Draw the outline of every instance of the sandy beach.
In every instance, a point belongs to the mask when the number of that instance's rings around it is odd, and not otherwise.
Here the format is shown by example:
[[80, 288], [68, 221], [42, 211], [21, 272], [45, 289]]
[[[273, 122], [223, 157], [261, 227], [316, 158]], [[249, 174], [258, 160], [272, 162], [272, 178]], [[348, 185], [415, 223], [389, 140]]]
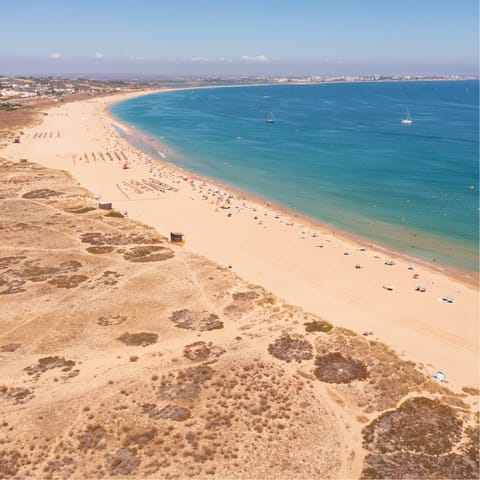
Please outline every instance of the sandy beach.
[[[407, 358], [424, 365], [426, 372], [444, 371], [450, 386], [457, 390], [465, 386], [479, 386], [479, 361], [478, 290], [474, 284], [429, 268], [421, 263], [371, 247], [367, 242], [357, 243], [324, 229], [317, 229], [275, 211], [263, 204], [257, 204], [234, 195], [230, 199], [224, 187], [201, 181], [166, 163], [162, 164], [130, 145], [118, 135], [113, 126], [122, 128], [128, 133], [128, 127], [109, 117], [105, 110], [107, 106], [133, 95], [124, 95], [68, 104], [51, 109], [41, 125], [26, 130], [21, 144], [10, 145], [2, 151], [7, 160], [34, 159], [43, 165], [68, 171], [85, 187], [105, 201], [113, 202], [114, 208], [128, 212], [129, 217], [149, 224], [165, 235], [174, 230], [185, 234], [185, 248], [227, 266], [250, 282], [261, 285], [287, 301], [323, 317], [335, 325], [343, 326], [361, 334], [365, 332], [392, 347]], [[143, 180], [162, 182], [176, 189], [160, 191], [154, 183], [135, 185]], [[453, 304], [442, 300], [443, 296], [455, 298]], [[417, 286], [425, 287], [425, 292], [416, 291]], [[392, 259], [394, 265], [384, 264]], [[122, 168], [127, 161], [129, 169]]]
[[[0, 361], [0, 477], [5, 478], [257, 478], [475, 478], [478, 468], [478, 292], [473, 284], [398, 255], [302, 220], [169, 165], [167, 147], [158, 145], [160, 162], [126, 142], [117, 129], [133, 134], [135, 129], [107, 116], [106, 107], [139, 92], [70, 103], [50, 108], [40, 124], [22, 130], [21, 141], [0, 150]], [[172, 230], [185, 234], [184, 246], [169, 242]], [[113, 203], [114, 212], [98, 209], [99, 200]], [[445, 373], [445, 382], [434, 381], [431, 376], [439, 370]], [[441, 299], [451, 295], [453, 304]]]

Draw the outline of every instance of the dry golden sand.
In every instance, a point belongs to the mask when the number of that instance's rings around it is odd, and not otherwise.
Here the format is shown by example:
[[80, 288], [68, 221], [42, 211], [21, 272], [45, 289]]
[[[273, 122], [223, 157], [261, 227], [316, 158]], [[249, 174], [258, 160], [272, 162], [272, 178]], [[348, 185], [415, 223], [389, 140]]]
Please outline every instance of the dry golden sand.
[[[171, 244], [154, 229], [125, 217], [110, 216], [97, 208], [97, 201], [67, 173], [31, 163], [0, 161], [0, 478], [187, 478], [478, 478], [478, 390], [473, 379], [465, 393], [454, 393], [431, 380], [429, 369], [402, 359], [388, 346], [330, 323], [239, 277], [237, 273], [187, 249]], [[111, 136], [112, 146], [105, 140], [104, 161], [98, 154], [81, 159], [81, 166], [97, 165], [100, 179], [111, 170], [113, 183], [121, 170], [114, 152], [136, 153]], [[67, 145], [53, 138], [32, 139], [35, 132], [51, 128], [44, 124], [27, 133], [32, 161], [35, 155], [33, 145], [51, 144], [50, 162], [65, 161]], [[162, 179], [174, 186], [175, 173]], [[75, 151], [86, 151], [80, 140]], [[182, 192], [164, 194], [181, 198]], [[106, 159], [109, 150], [114, 160]]]
[[[45, 115], [51, 108], [58, 104], [50, 97], [35, 97], [24, 99], [24, 98], [2, 101], [2, 108], [0, 110], [0, 148], [13, 141], [16, 136], [22, 138], [23, 132], [23, 128], [30, 126], [41, 124]], [[75, 102], [87, 99], [91, 99], [93, 96], [85, 93], [72, 94], [61, 99], [63, 103]], [[11, 107], [7, 108], [10, 103]], [[97, 94], [97, 98], [101, 95]]]

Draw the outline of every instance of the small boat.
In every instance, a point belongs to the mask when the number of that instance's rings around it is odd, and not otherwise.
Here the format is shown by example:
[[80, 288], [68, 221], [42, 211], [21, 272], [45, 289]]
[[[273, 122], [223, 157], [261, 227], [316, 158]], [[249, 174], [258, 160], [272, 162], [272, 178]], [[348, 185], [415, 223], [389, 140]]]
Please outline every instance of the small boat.
[[413, 122], [410, 116], [409, 111], [407, 108], [407, 113], [406, 117], [401, 120], [401, 123], [404, 124], [412, 124]]
[[275, 123], [274, 116], [273, 118], [273, 114], [271, 111], [270, 114], [266, 121], [267, 124], [271, 124]]

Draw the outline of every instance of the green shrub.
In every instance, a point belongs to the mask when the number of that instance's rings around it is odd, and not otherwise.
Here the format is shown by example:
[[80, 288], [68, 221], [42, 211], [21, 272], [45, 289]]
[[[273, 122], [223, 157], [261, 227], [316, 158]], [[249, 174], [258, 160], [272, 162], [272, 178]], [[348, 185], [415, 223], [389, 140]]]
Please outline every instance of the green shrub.
[[117, 211], [113, 210], [111, 211], [104, 216], [107, 217], [111, 217], [120, 218], [124, 218], [124, 215]]
[[305, 328], [306, 332], [328, 332], [333, 329], [333, 326], [329, 323], [325, 321], [311, 321], [313, 322], [308, 322], [304, 323]]

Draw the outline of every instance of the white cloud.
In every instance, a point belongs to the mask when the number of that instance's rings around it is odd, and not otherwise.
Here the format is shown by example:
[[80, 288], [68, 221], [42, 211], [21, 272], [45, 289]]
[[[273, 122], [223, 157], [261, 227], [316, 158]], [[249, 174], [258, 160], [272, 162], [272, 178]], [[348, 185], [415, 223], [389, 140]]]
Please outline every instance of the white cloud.
[[94, 55], [94, 58], [99, 60], [102, 59], [103, 59], [104, 55], [102, 53], [98, 52], [97, 51]]
[[142, 61], [146, 60], [146, 58], [141, 56], [132, 56], [131, 55], [130, 60], [135, 61]]
[[208, 62], [212, 60], [210, 57], [196, 56], [197, 57], [192, 57], [191, 60], [195, 62]]
[[62, 57], [62, 54], [58, 52], [53, 52], [55, 53], [51, 53], [49, 57], [54, 60], [58, 60], [59, 59]]
[[256, 62], [265, 62], [269, 60], [269, 59], [267, 56], [263, 55], [251, 56], [245, 55], [241, 57], [241, 60], [245, 61]]
[[228, 58], [224, 57], [211, 57], [197, 56], [195, 57], [191, 57], [190, 61], [197, 62], [211, 62], [228, 63], [232, 63], [232, 60]]

